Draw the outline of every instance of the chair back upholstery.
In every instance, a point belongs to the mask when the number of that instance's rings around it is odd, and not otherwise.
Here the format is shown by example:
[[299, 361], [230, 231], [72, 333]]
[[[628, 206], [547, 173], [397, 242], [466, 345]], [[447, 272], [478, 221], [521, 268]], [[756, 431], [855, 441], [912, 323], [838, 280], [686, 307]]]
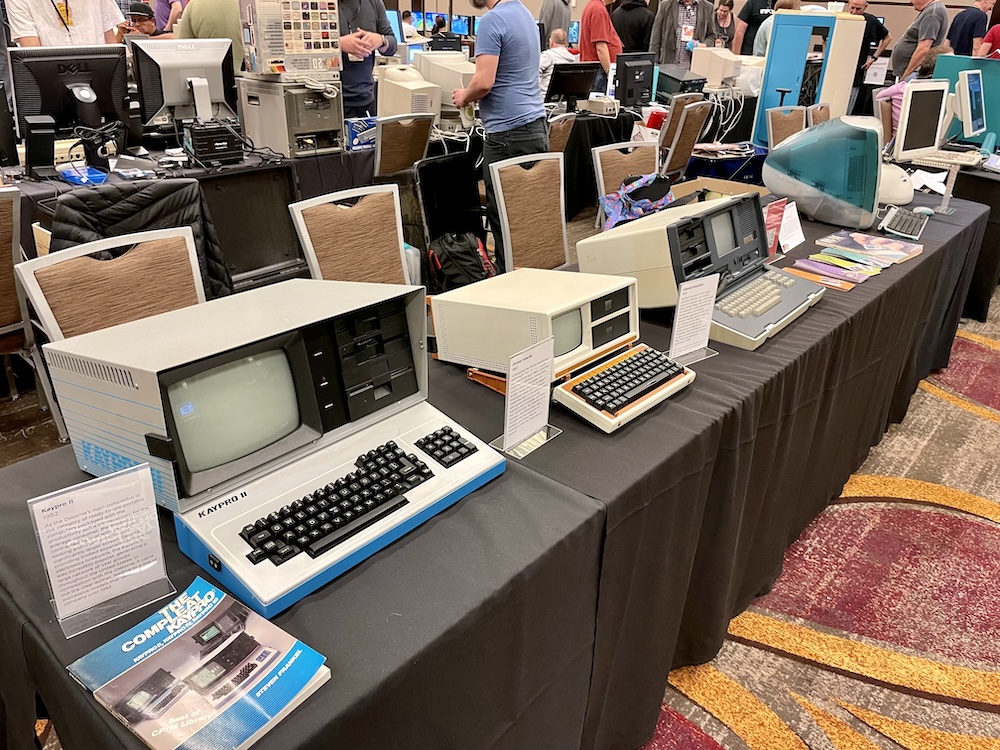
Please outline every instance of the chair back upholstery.
[[710, 101], [698, 101], [684, 107], [681, 113], [675, 135], [660, 171], [664, 175], [683, 175], [690, 161], [694, 148], [697, 143], [713, 105]]
[[683, 93], [674, 95], [665, 123], [660, 132], [659, 145], [661, 149], [669, 149], [673, 142], [680, 123], [681, 114], [686, 106], [704, 100], [704, 95], [700, 93]]
[[626, 177], [651, 174], [658, 171], [659, 145], [654, 142], [623, 142], [593, 148], [592, 152], [597, 185], [600, 193], [606, 195], [619, 190]]
[[563, 155], [559, 153], [542, 153], [508, 159], [490, 164], [492, 180], [495, 188], [504, 239], [505, 267], [508, 271], [518, 267], [554, 269], [568, 264], [569, 256], [564, 209], [563, 172]]
[[376, 140], [374, 173], [376, 177], [401, 171], [409, 168], [426, 156], [435, 115], [424, 113], [415, 113], [396, 116], [376, 118]]
[[576, 113], [566, 113], [558, 116], [549, 121], [549, 151], [555, 153], [560, 153], [564, 152], [574, 126], [576, 117]]
[[769, 148], [773, 148], [792, 135], [806, 128], [806, 108], [802, 106], [788, 106], [786, 107], [769, 108], [766, 112]]
[[[189, 227], [124, 235], [84, 244], [21, 263], [15, 269], [28, 299], [38, 314], [40, 324], [51, 340], [82, 334], [199, 303], [205, 301], [193, 235]], [[109, 260], [96, 260], [88, 255], [129, 246], [128, 252]]]
[[876, 101], [876, 112], [882, 123], [883, 137], [883, 144], [888, 144], [894, 136], [894, 129], [892, 113], [892, 102], [888, 99]]
[[[295, 203], [289, 206], [293, 222], [304, 250], [311, 276], [316, 279], [365, 282], [407, 284], [411, 282], [406, 265], [398, 187], [394, 184], [382, 184], [342, 191]], [[346, 203], [357, 200], [352, 206]]]
[[827, 103], [817, 103], [807, 107], [806, 111], [807, 123], [807, 127], [811, 127], [829, 121], [831, 118], [830, 105]]
[[21, 251], [19, 239], [20, 229], [20, 204], [21, 192], [15, 187], [0, 188], [0, 352], [17, 352], [24, 343], [24, 321], [15, 282], [14, 266], [21, 261]]

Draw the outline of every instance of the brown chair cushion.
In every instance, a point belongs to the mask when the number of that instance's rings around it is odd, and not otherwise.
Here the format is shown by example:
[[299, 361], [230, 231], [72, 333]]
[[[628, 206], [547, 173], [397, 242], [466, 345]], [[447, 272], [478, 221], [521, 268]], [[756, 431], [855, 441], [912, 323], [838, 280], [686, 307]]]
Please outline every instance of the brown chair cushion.
[[561, 153], [564, 152], [575, 123], [575, 117], [568, 117], [551, 123], [549, 133], [549, 151]]
[[378, 176], [394, 173], [411, 167], [425, 155], [433, 123], [431, 119], [407, 120], [383, 123], [381, 127], [382, 138], [380, 143], [381, 155]]
[[182, 237], [140, 242], [119, 258], [101, 261], [85, 256], [69, 260], [38, 270], [35, 275], [42, 292], [64, 336], [68, 337], [85, 333], [195, 304], [199, 301], [186, 243]]
[[324, 203], [307, 208], [301, 213], [319, 265], [322, 278], [332, 280], [405, 284], [396, 225], [396, 212], [392, 194], [386, 192], [365, 195], [353, 206]]
[[523, 267], [551, 269], [566, 264], [561, 198], [562, 192], [560, 166], [556, 159], [548, 159], [536, 163], [528, 170], [519, 165], [513, 165], [499, 170], [499, 181], [503, 194], [510, 230], [506, 240], [515, 267]]
[[676, 137], [677, 143], [672, 147], [667, 159], [667, 163], [660, 171], [665, 174], [683, 173], [690, 161], [693, 151], [705, 122], [711, 109], [711, 105], [698, 102], [689, 106], [693, 109], [685, 109], [682, 115], [682, 121], [678, 126], [682, 130]]
[[656, 172], [656, 148], [646, 146], [633, 149], [630, 153], [617, 150], [611, 150], [603, 151], [598, 154], [601, 164], [603, 179], [602, 194], [606, 195], [619, 190], [624, 180], [630, 176], [647, 175]]
[[15, 289], [13, 265], [13, 209], [12, 202], [4, 200], [0, 202], [0, 263], [0, 328], [23, 320]]
[[772, 148], [776, 146], [789, 137], [805, 128], [805, 110], [800, 108], [794, 108], [786, 111], [777, 108], [768, 110], [767, 115], [770, 125], [770, 130], [774, 143], [768, 144]]

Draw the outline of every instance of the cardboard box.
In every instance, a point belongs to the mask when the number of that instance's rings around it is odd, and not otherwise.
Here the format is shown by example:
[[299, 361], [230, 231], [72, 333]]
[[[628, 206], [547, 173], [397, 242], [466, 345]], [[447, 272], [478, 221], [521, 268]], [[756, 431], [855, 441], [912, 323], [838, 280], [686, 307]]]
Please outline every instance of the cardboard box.
[[375, 116], [365, 118], [348, 118], [344, 120], [345, 147], [349, 151], [361, 151], [375, 148], [376, 122]]
[[731, 181], [714, 178], [702, 177], [675, 184], [671, 189], [676, 200], [704, 189], [717, 194], [708, 196], [711, 199], [726, 196], [738, 195], [756, 191], [761, 196], [770, 195], [766, 187], [735, 181]]

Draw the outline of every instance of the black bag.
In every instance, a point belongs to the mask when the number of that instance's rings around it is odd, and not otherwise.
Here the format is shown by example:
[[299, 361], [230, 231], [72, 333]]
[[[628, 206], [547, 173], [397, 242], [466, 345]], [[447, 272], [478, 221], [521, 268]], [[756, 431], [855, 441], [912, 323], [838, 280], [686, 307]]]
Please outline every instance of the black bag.
[[433, 294], [447, 291], [498, 275], [497, 268], [489, 258], [480, 240], [471, 232], [465, 233], [447, 233], [436, 239], [431, 241], [427, 256], [427, 272], [426, 276], [428, 293]]

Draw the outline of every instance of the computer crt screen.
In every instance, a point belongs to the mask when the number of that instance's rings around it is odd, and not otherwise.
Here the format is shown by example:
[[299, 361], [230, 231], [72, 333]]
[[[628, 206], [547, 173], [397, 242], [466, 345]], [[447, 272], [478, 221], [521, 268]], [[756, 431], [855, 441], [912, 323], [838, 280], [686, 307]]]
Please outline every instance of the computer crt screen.
[[287, 436], [299, 427], [300, 419], [294, 381], [286, 354], [280, 349], [235, 360], [169, 385], [167, 395], [177, 430], [176, 437], [189, 470], [195, 472], [208, 470], [246, 456]]
[[710, 224], [715, 243], [717, 255], [721, 258], [734, 250], [737, 246], [737, 242], [731, 214], [728, 210], [717, 214], [710, 218]]
[[559, 315], [552, 319], [552, 331], [554, 339], [554, 356], [559, 357], [571, 352], [582, 344], [582, 318], [580, 310], [576, 309]]

